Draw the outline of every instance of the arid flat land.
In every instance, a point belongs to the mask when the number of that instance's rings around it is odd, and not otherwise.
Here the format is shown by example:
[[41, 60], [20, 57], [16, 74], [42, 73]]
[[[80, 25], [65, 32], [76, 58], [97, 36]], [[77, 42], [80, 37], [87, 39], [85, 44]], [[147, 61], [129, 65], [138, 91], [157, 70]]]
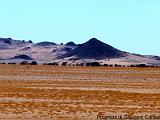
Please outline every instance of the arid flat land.
[[125, 114], [133, 116], [136, 115], [141, 115], [152, 114], [159, 115], [160, 111], [160, 68], [123, 68], [101, 67], [65, 67], [45, 66], [37, 65], [39, 66], [17, 65], [0, 65], [0, 120], [10, 119], [13, 120], [23, 120], [27, 119], [34, 120], [98, 120], [97, 115], [123, 115]]

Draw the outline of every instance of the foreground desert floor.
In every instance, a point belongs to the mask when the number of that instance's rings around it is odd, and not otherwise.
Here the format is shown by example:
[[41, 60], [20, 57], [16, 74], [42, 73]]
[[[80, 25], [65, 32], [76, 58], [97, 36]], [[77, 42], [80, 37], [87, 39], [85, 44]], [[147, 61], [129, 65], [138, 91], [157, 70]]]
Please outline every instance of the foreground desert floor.
[[21, 120], [25, 119], [36, 120], [98, 120], [97, 115], [122, 115], [126, 114], [131, 116], [138, 115], [160, 115], [160, 68], [123, 68], [93, 67], [65, 67], [43, 66], [33, 66], [11, 65], [0, 65], [0, 120], [10, 119], [13, 120]]

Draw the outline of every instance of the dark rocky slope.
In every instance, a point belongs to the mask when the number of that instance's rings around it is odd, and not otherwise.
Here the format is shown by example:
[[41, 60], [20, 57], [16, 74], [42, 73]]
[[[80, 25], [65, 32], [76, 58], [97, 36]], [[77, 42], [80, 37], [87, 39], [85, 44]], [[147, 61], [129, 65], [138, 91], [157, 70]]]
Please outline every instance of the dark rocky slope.
[[119, 50], [109, 45], [102, 42], [95, 38], [93, 38], [91, 39], [85, 43], [81, 44], [78, 45], [78, 47], [71, 51], [61, 56], [58, 57], [61, 58], [76, 56], [78, 58], [95, 59], [113, 58], [117, 58], [125, 56], [126, 53]]
[[22, 54], [24, 55], [18, 55], [14, 57], [10, 58], [11, 59], [19, 59], [28, 60], [32, 60], [34, 59], [27, 55]]

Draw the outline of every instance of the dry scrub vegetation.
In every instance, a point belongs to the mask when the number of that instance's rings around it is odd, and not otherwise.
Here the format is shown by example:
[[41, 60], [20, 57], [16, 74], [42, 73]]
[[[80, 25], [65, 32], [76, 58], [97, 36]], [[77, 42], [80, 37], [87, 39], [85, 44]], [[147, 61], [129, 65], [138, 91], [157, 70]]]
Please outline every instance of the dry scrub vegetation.
[[6, 119], [19, 120], [28, 119], [35, 120], [33, 119], [44, 120], [96, 120], [98, 114], [128, 114], [132, 115], [139, 114], [160, 114], [160, 68], [122, 68], [100, 67], [74, 67], [42, 66], [4, 65], [0, 65], [0, 119]]

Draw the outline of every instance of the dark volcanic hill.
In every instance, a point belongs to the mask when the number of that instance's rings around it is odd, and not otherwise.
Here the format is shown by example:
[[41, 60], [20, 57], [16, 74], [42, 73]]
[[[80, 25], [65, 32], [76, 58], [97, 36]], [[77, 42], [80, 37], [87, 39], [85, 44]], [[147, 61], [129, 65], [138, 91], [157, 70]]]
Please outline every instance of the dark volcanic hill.
[[22, 54], [24, 55], [19, 55], [12, 58], [9, 59], [18, 59], [29, 60], [33, 60], [30, 56], [26, 55]]
[[68, 46], [78, 46], [73, 42], [69, 42], [65, 44]]
[[85, 43], [81, 44], [78, 45], [78, 47], [71, 51], [59, 57], [60, 58], [70, 57], [75, 56], [79, 58], [99, 59], [110, 58], [117, 58], [125, 56], [125, 52], [123, 52], [109, 45], [102, 42], [95, 38], [93, 38], [91, 39]]
[[39, 46], [46, 46], [55, 45], [57, 44], [53, 42], [43, 41], [45, 42], [40, 42], [36, 44]]

